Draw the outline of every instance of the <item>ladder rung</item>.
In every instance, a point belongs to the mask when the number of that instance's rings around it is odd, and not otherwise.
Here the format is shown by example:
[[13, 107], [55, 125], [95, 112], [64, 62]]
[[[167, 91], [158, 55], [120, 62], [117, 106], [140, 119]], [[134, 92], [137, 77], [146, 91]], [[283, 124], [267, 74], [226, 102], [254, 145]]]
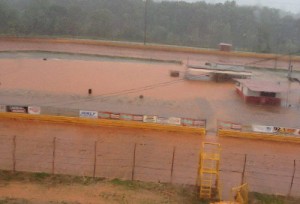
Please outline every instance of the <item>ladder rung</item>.
[[203, 186], [201, 186], [201, 190], [199, 191], [204, 192], [210, 193], [211, 192], [211, 188], [204, 188], [203, 190]]
[[207, 188], [211, 189], [213, 187], [210, 185], [208, 186], [204, 185], [199, 186], [202, 188], [206, 188], [207, 190]]
[[202, 180], [204, 179], [200, 180], [200, 183], [212, 183], [212, 180]]

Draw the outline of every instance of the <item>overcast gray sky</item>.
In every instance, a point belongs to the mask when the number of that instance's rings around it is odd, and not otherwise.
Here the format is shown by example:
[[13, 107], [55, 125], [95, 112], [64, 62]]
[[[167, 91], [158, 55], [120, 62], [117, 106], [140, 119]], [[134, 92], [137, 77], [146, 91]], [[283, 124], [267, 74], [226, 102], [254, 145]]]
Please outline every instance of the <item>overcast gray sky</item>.
[[[280, 9], [291, 12], [296, 13], [300, 13], [300, 0], [235, 0], [236, 3], [240, 5], [253, 5], [266, 6]], [[225, 0], [205, 0], [205, 2], [210, 3], [217, 3], [221, 2], [223, 3], [227, 1]], [[183, 1], [190, 2], [201, 1], [199, 0], [185, 0]], [[171, 1], [179, 1], [177, 0], [168, 0]]]

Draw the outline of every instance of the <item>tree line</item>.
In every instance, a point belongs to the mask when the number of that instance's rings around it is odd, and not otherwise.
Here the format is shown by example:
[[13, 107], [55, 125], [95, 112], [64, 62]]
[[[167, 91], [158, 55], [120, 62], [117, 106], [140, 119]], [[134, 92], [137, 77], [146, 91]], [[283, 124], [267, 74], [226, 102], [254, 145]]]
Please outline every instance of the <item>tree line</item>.
[[210, 4], [203, 2], [188, 3], [181, 1], [174, 2], [146, 0], [0, 0], [0, 35], [30, 36], [50, 36], [83, 37], [108, 40], [117, 40], [152, 43], [156, 43], [207, 48], [216, 48], [220, 42], [231, 43], [236, 50], [260, 52], [287, 53], [299, 52], [300, 46], [300, 18], [276, 9], [255, 7], [256, 6], [239, 6], [233, 1], [228, 1], [224, 3]]

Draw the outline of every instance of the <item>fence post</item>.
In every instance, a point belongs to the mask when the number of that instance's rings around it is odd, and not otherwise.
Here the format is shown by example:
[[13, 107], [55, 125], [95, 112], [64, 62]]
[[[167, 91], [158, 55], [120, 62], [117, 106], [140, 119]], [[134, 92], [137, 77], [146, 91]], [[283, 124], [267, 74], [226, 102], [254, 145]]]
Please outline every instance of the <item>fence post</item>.
[[291, 182], [288, 194], [287, 198], [288, 197], [290, 197], [293, 185], [294, 181], [295, 174], [296, 170], [296, 160], [294, 160], [293, 171], [293, 173]]
[[220, 123], [218, 119], [217, 120], [217, 125], [216, 132], [216, 136], [219, 136], [219, 123]]
[[242, 176], [241, 181], [241, 185], [243, 185], [245, 181], [245, 174], [246, 168], [247, 158], [247, 154], [245, 154], [244, 157], [244, 162]]
[[96, 170], [97, 156], [97, 141], [95, 141], [94, 148], [94, 163], [93, 176], [95, 179]]
[[13, 166], [13, 172], [17, 171], [16, 170], [16, 135], [14, 135], [13, 138], [13, 147], [12, 152]]
[[175, 156], [176, 147], [174, 145], [173, 150], [172, 160], [171, 169], [171, 174], [170, 183], [172, 183], [173, 179], [174, 164]]
[[52, 174], [56, 173], [55, 172], [55, 164], [56, 150], [56, 137], [54, 137], [53, 140], [53, 152], [52, 157], [53, 155], [52, 160]]
[[137, 146], [136, 142], [134, 146], [133, 157], [132, 172], [131, 180], [133, 181], [134, 180], [135, 170], [135, 166], [136, 160], [135, 162], [136, 158], [136, 146]]

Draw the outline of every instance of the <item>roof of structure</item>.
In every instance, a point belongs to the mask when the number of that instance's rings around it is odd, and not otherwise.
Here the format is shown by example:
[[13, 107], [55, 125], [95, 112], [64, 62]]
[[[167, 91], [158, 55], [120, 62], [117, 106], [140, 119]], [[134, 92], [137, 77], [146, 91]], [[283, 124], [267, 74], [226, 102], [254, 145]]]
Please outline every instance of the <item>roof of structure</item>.
[[247, 79], [235, 79], [244, 86], [253, 91], [260, 92], [271, 92], [276, 93], [285, 92], [288, 90], [286, 85], [281, 84], [283, 83], [278, 82], [261, 80]]
[[210, 74], [208, 73], [217, 74], [226, 74], [236, 76], [252, 76], [252, 73], [243, 71], [235, 71], [227, 70], [229, 71], [224, 70], [220, 70], [206, 69], [196, 68], [195, 70], [194, 68], [189, 70], [190, 71], [202, 73], [206, 73]]

